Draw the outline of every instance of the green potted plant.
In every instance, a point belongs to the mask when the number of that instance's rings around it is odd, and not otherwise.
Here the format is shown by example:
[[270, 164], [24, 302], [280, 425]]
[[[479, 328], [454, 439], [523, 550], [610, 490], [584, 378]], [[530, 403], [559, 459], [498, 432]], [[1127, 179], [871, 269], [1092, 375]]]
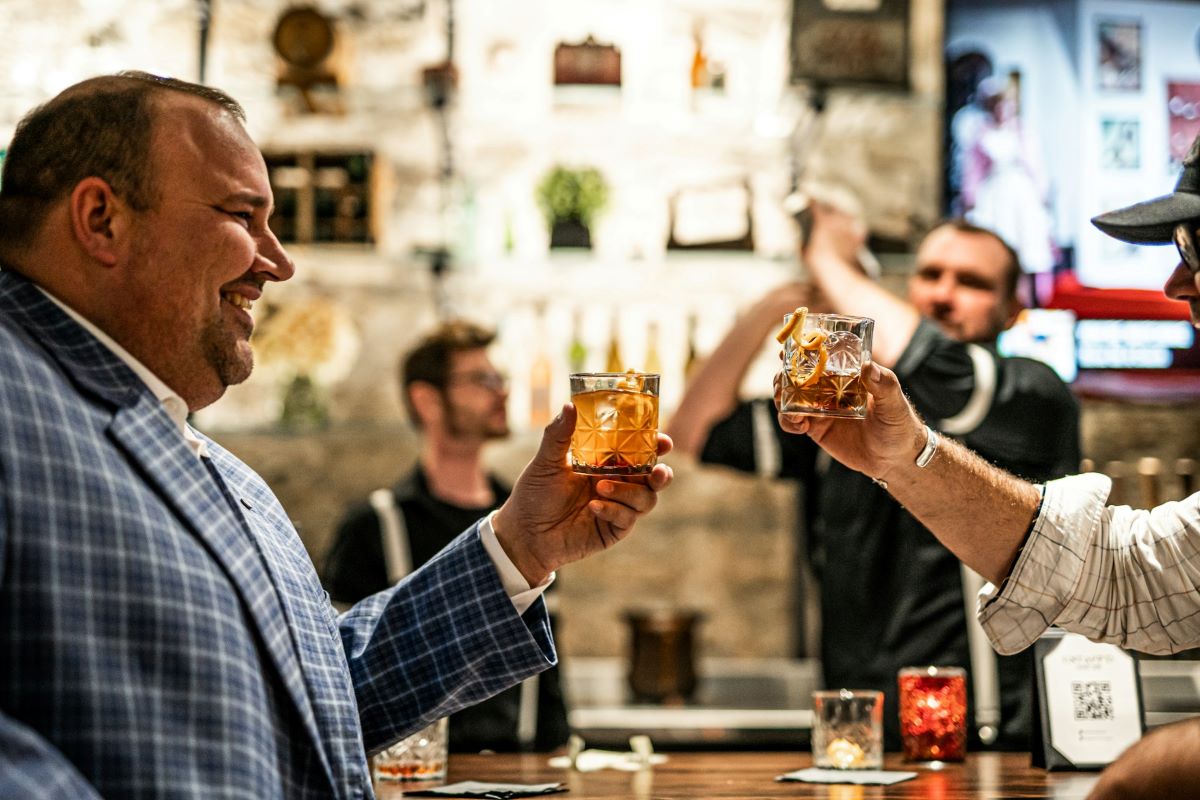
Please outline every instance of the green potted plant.
[[539, 183], [536, 192], [537, 201], [550, 230], [550, 248], [572, 247], [591, 248], [590, 225], [607, 204], [609, 191], [608, 185], [601, 173], [593, 167], [572, 168], [556, 165], [548, 171]]

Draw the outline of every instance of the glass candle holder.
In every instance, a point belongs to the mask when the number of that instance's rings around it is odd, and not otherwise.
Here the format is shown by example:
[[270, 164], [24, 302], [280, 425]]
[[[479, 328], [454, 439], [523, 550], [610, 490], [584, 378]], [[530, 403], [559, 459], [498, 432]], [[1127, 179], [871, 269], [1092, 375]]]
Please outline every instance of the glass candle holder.
[[881, 769], [883, 764], [883, 743], [882, 729], [883, 693], [875, 690], [857, 690], [842, 689], [815, 691], [813, 695], [813, 724], [811, 739], [814, 766], [820, 768], [847, 769]]
[[967, 702], [965, 670], [959, 667], [922, 666], [902, 668], [898, 674], [900, 731], [904, 755], [907, 760], [920, 761], [963, 761], [966, 753], [967, 721]]

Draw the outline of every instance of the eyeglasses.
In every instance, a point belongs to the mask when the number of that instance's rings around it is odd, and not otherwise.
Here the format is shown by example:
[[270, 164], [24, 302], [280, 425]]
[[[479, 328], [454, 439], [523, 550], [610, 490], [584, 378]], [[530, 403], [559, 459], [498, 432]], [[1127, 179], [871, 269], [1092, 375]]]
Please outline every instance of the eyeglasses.
[[1180, 224], [1175, 227], [1173, 238], [1182, 262], [1187, 265], [1194, 276], [1200, 273], [1200, 259], [1197, 248], [1197, 230], [1194, 222]]
[[473, 371], [447, 376], [447, 386], [456, 382], [465, 382], [477, 387], [497, 393], [507, 390], [508, 386], [508, 377], [498, 372]]

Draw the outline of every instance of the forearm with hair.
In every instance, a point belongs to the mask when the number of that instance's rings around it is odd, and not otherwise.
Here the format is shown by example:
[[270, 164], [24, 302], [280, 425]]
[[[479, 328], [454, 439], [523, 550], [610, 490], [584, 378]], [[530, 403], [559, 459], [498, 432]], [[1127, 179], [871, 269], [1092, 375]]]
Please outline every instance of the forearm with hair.
[[936, 455], [926, 468], [920, 468], [912, 461], [881, 477], [886, 480], [890, 492], [948, 548], [962, 561], [997, 586], [1009, 573], [1041, 500], [1040, 489], [990, 464], [957, 442], [942, 435]]

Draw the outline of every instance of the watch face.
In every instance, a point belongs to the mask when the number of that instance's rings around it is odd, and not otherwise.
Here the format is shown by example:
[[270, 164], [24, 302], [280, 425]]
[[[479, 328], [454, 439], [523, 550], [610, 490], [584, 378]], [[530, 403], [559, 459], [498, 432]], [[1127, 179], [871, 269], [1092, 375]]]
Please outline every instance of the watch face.
[[329, 19], [313, 8], [294, 8], [285, 12], [278, 21], [273, 38], [275, 49], [287, 62], [300, 67], [315, 67], [331, 52], [334, 42], [334, 31]]

